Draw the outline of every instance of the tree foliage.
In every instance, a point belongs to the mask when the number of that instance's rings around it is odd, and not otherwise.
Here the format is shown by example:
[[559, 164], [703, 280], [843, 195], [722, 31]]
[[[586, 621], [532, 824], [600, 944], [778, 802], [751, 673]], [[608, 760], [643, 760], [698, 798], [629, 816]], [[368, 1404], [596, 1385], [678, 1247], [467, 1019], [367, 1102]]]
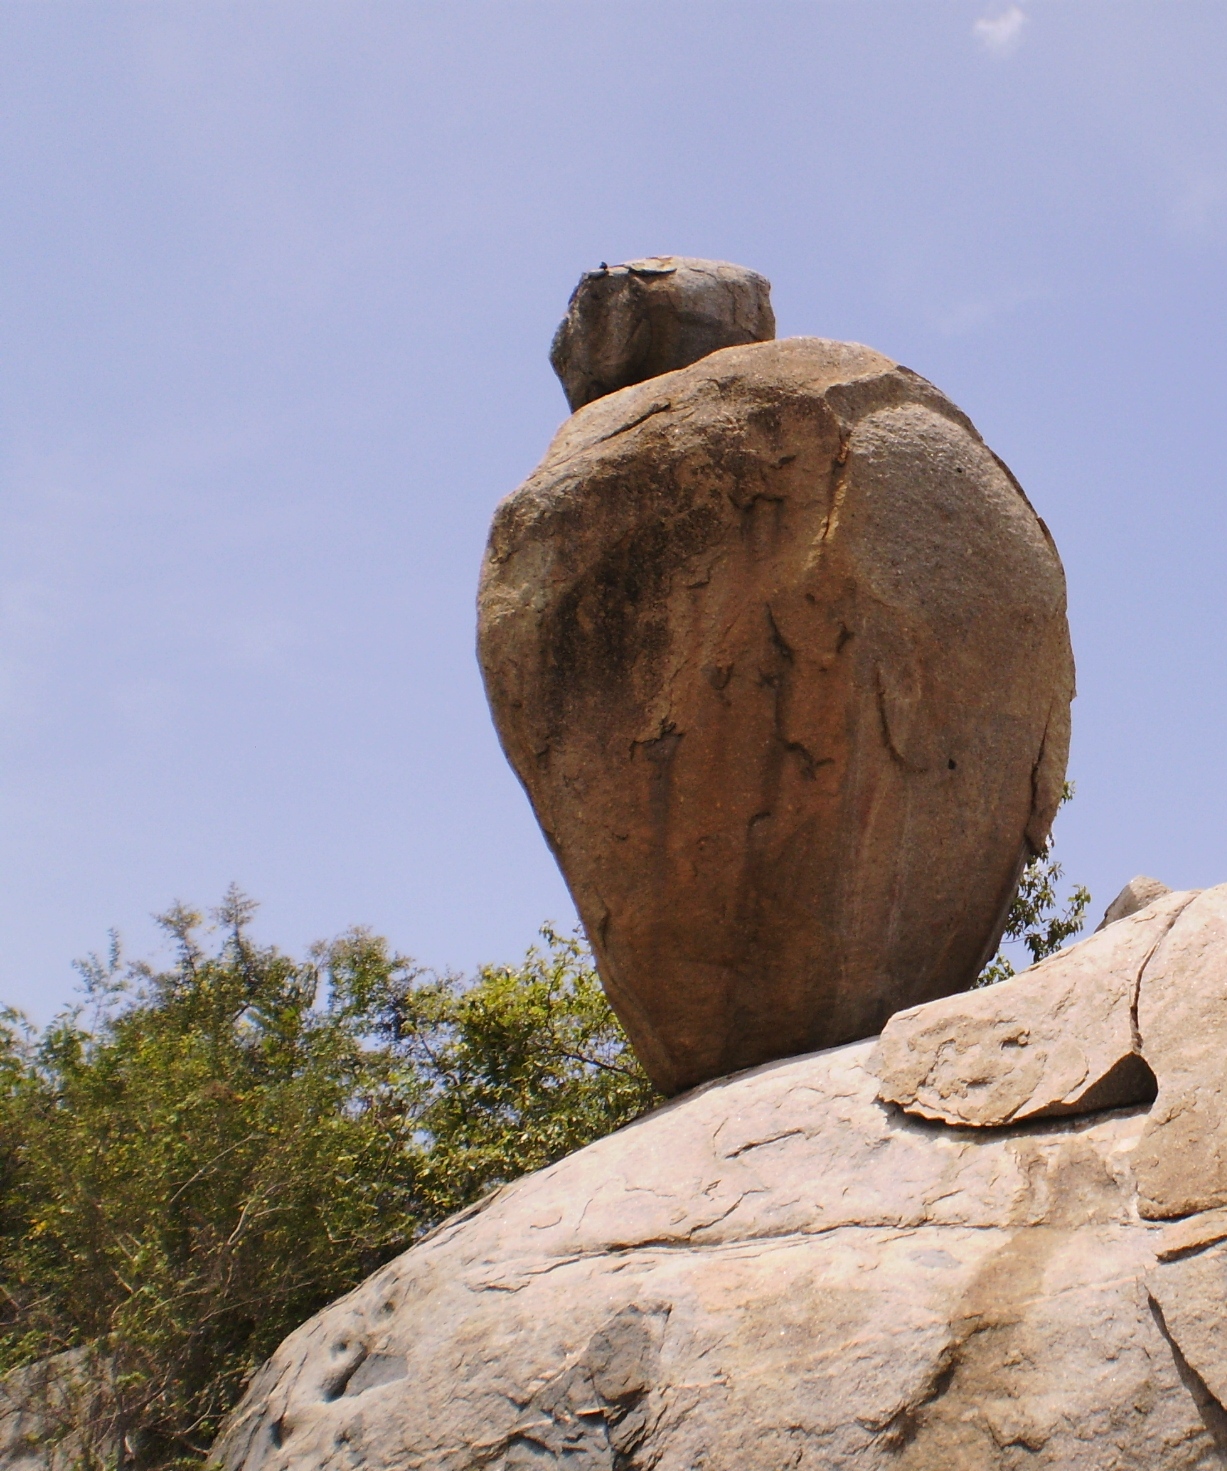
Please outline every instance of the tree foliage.
[[[1003, 938], [1005, 942], [1021, 942], [1029, 953], [1032, 965], [1053, 954], [1082, 929], [1091, 900], [1091, 893], [1085, 886], [1075, 885], [1062, 908], [1056, 890], [1064, 872], [1062, 866], [1052, 857], [1053, 840], [1050, 836], [1043, 851], [1025, 866], [1017, 892], [1010, 906]], [[976, 986], [982, 987], [1007, 979], [1016, 973], [1006, 950], [1001, 949], [977, 979]], [[1074, 795], [1074, 784], [1065, 782], [1060, 806], [1064, 806]]]
[[124, 965], [117, 950], [83, 966], [85, 999], [38, 1036], [8, 1012], [0, 1043], [0, 1369], [84, 1346], [113, 1387], [109, 1424], [94, 1426], [93, 1447], [121, 1440], [137, 1467], [198, 1462], [250, 1373], [289, 1330], [449, 1214], [506, 1181], [558, 1158], [639, 1114], [654, 1097], [605, 1001], [580, 942], [544, 930], [545, 945], [517, 968], [487, 968], [471, 983], [425, 973], [366, 931], [355, 931], [297, 961], [250, 938], [251, 903], [233, 891], [215, 916], [219, 940], [208, 950], [201, 916], [179, 907], [161, 919], [176, 948], [168, 970]]

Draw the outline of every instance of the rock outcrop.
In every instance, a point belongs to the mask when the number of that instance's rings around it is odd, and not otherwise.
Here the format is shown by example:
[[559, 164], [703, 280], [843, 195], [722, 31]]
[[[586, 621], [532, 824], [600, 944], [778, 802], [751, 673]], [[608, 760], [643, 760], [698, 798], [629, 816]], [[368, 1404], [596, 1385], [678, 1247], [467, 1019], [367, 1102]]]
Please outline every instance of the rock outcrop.
[[[215, 1451], [228, 1471], [312, 1471], [324, 1467], [412, 1467], [427, 1471], [528, 1468], [780, 1471], [996, 1471], [1029, 1466], [1055, 1471], [1192, 1471], [1227, 1465], [1227, 1210], [1219, 1205], [1218, 1154], [1204, 1142], [1223, 1128], [1204, 1100], [1219, 1097], [1210, 1053], [1227, 1043], [1227, 888], [1170, 897], [1102, 935], [991, 991], [1014, 1020], [1010, 1044], [992, 1007], [953, 1018], [950, 1002], [937, 1002], [898, 1022], [897, 1035], [774, 1064], [710, 1085], [543, 1171], [507, 1187], [448, 1224], [292, 1335], [260, 1374]], [[969, 1067], [981, 1065], [1001, 1107], [937, 1122], [942, 1089], [899, 1051], [903, 1029], [929, 1058], [943, 1025]], [[1157, 1102], [1098, 1111], [1091, 1073], [1110, 1074], [1109, 1053], [1129, 1045], [1127, 1018], [1136, 1000], [1140, 1049], [1157, 1076]], [[993, 1068], [1008, 1047], [1037, 1048], [1026, 1106]], [[1074, 1084], [1067, 1043], [1089, 1059], [1085, 1079]], [[1151, 1161], [1179, 1159], [1166, 1176]]]
[[1171, 891], [1167, 885], [1145, 875], [1137, 875], [1124, 887], [1108, 907], [1097, 929], [1102, 930], [1117, 920], [1135, 913]]
[[717, 349], [774, 339], [775, 321], [770, 302], [770, 283], [757, 273], [732, 263], [663, 255], [584, 273], [553, 340], [550, 358], [573, 410], [616, 390], [692, 364]]
[[1142, 1046], [1137, 1014], [1142, 980], [1160, 945], [1195, 894], [1173, 894], [1000, 984], [897, 1013], [882, 1032], [881, 1047], [882, 1098], [926, 1119], [985, 1127], [1150, 1101], [1155, 1097], [1155, 1080]]
[[1167, 893], [1144, 909], [1117, 921], [1088, 940], [997, 986], [898, 1014], [886, 1025], [879, 1049], [883, 1099], [925, 1118], [985, 1127], [1154, 1099], [1133, 1159], [1142, 1215], [1160, 1220], [1227, 1207], [1227, 1079], [1222, 1062], [1227, 1039], [1227, 884], [1203, 892]]
[[6, 1471], [77, 1471], [83, 1467], [114, 1466], [121, 1460], [123, 1450], [119, 1416], [115, 1403], [113, 1366], [105, 1356], [89, 1348], [76, 1348], [19, 1368], [0, 1378], [0, 1466]]
[[893, 1011], [966, 987], [995, 948], [1023, 861], [1044, 843], [1062, 789], [1073, 684], [1061, 563], [1041, 520], [965, 416], [927, 381], [864, 346], [804, 338], [733, 347], [589, 404], [563, 425], [538, 471], [497, 509], [480, 587], [479, 652], [497, 730], [569, 883], [610, 998], [656, 1085], [670, 1094], [745, 1066], [877, 1033]]

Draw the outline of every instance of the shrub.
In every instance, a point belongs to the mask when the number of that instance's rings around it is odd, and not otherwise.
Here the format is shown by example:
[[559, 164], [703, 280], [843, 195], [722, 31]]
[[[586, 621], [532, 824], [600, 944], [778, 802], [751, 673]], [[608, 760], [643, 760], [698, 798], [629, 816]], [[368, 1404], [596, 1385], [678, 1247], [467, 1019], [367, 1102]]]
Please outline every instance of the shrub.
[[472, 983], [426, 974], [367, 932], [355, 930], [298, 962], [248, 935], [253, 904], [233, 890], [216, 915], [221, 941], [207, 954], [199, 915], [179, 907], [161, 919], [177, 950], [169, 971], [123, 965], [118, 950], [83, 965], [85, 1000], [37, 1036], [8, 1012], [0, 1038], [0, 1369], [84, 1348], [112, 1388], [108, 1419], [84, 1438], [94, 1448], [120, 1441], [137, 1467], [198, 1462], [249, 1375], [286, 1333], [440, 1220], [505, 1181], [550, 1162], [639, 1114], [654, 1097], [606, 1003], [580, 942], [550, 932], [519, 968], [485, 968]]

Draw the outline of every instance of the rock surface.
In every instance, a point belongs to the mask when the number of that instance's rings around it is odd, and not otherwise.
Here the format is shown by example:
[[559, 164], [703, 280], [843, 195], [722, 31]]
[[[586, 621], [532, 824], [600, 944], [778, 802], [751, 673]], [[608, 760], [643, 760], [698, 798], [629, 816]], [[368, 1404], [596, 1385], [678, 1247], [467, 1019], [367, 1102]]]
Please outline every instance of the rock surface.
[[1227, 1044], [1227, 884], [1203, 892], [1187, 906], [1148, 966], [1140, 991], [1137, 1014], [1143, 1052], [1158, 1078], [1159, 1091], [1139, 1147], [1136, 1165], [1143, 1213], [1157, 1218], [1182, 1216], [1227, 1204], [1227, 1069], [1223, 1066]]
[[884, 1100], [900, 1104], [907, 1112], [953, 1124], [992, 1126], [1147, 1101], [1155, 1098], [1155, 1083], [1138, 1028], [1138, 999], [1148, 964], [1195, 894], [1173, 894], [1003, 983], [895, 1014], [882, 1032], [879, 1065]]
[[1108, 907], [1097, 929], [1101, 930], [1118, 920], [1134, 913], [1152, 903], [1163, 895], [1171, 892], [1170, 888], [1159, 881], [1144, 875], [1137, 875], [1125, 886]]
[[1155, 1099], [1133, 1158], [1141, 1214], [1156, 1219], [1183, 1217], [1227, 1206], [1227, 1077], [1222, 1063], [1227, 1039], [1227, 884], [1203, 892], [1170, 893], [1074, 947], [997, 986], [897, 1014], [883, 1031], [877, 1061], [883, 1099], [921, 1117], [984, 1127]]
[[863, 346], [803, 338], [731, 348], [588, 405], [562, 426], [539, 470], [497, 510], [479, 592], [479, 651], [496, 727], [570, 885], [611, 1000], [656, 1085], [670, 1094], [745, 1066], [877, 1033], [893, 1011], [966, 987], [995, 948], [1023, 860], [1044, 842], [1062, 789], [1073, 683], [1060, 558], [1023, 493], [961, 412], [923, 379]]
[[[990, 1471], [1028, 1467], [1063, 1471], [1176, 1471], [1227, 1466], [1227, 1337], [1221, 1330], [1227, 1287], [1222, 1211], [1164, 1226], [1139, 1214], [1136, 1158], [1156, 1116], [1143, 1107], [985, 1128], [954, 1127], [911, 1117], [880, 1099], [882, 1056], [869, 1041], [771, 1065], [713, 1084], [497, 1194], [451, 1222], [293, 1334], [259, 1375], [214, 1452], [229, 1471], [312, 1471], [325, 1467], [466, 1471], [566, 1467], [571, 1471], [781, 1471]], [[1166, 925], [1170, 985], [1191, 992], [1207, 972], [1178, 976], [1194, 938], [1218, 921], [1222, 890], [1187, 901], [1174, 922], [1152, 916], [1121, 949], [1089, 940], [1081, 949], [1114, 970]], [[1029, 978], [1036, 1024], [1052, 1004], [1054, 964], [1012, 983], [1018, 1016]], [[1227, 938], [1213, 934], [1220, 963], [1227, 961]], [[1085, 1013], [1065, 1010], [1071, 1028], [1086, 1025]], [[1157, 1054], [1160, 1100], [1168, 1084]]]
[[573, 410], [616, 390], [692, 364], [717, 349], [775, 338], [775, 321], [770, 302], [770, 283], [757, 273], [730, 263], [664, 255], [584, 273], [552, 343], [550, 358]]
[[121, 1449], [110, 1364], [82, 1347], [22, 1367], [0, 1378], [0, 1466], [6, 1471], [78, 1471], [81, 1467], [115, 1465]]

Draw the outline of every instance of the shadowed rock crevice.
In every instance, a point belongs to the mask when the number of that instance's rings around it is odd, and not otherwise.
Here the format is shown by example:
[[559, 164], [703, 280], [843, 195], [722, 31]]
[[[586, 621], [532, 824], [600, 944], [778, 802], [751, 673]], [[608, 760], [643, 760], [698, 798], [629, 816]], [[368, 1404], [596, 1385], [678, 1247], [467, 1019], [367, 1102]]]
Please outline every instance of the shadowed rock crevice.
[[1148, 1304], [1155, 1323], [1170, 1349], [1174, 1365], [1182, 1383], [1186, 1388], [1221, 1459], [1220, 1464], [1227, 1466], [1227, 1413], [1220, 1402], [1211, 1392], [1203, 1379], [1188, 1361], [1168, 1327], [1161, 1306], [1152, 1296], [1148, 1296]]

